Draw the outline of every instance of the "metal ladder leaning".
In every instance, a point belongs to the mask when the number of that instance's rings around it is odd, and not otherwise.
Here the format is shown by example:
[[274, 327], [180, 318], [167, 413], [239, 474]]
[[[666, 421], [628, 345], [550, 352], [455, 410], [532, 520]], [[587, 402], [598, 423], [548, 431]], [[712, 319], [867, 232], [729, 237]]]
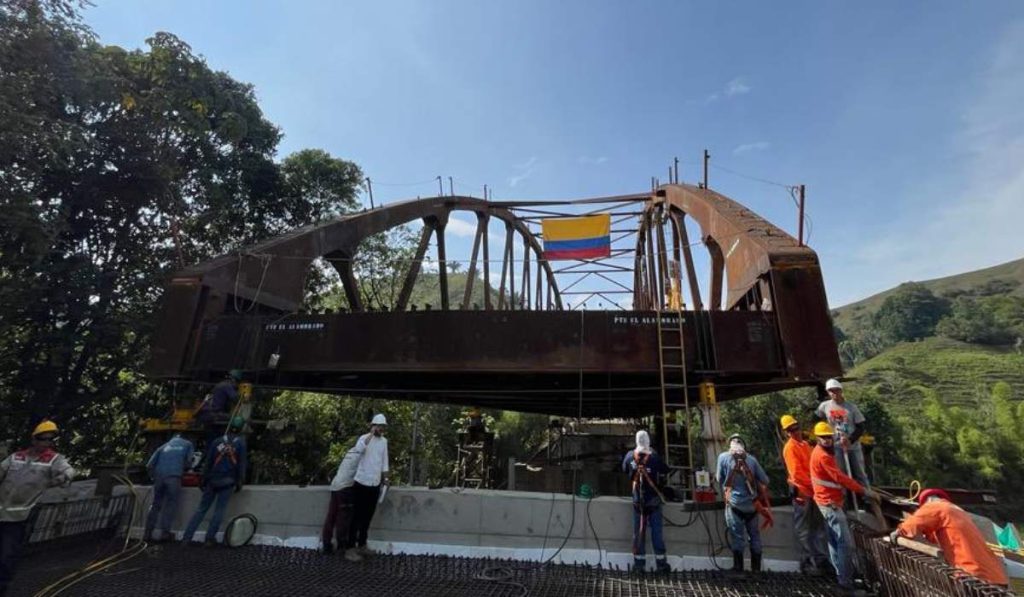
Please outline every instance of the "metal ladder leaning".
[[[693, 501], [694, 479], [694, 470], [691, 434], [692, 423], [687, 378], [683, 320], [684, 312], [678, 308], [674, 310], [656, 310], [659, 362], [662, 427], [661, 432], [663, 454], [669, 470], [667, 486], [682, 492], [681, 499]], [[669, 415], [675, 415], [677, 428], [682, 425], [682, 433], [670, 432]]]

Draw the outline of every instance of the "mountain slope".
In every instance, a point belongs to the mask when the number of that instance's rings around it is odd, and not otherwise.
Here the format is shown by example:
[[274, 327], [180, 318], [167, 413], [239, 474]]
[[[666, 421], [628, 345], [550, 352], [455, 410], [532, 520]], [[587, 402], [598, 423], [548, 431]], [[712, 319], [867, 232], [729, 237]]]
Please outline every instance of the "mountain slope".
[[901, 343], [887, 349], [880, 354], [857, 365], [847, 374], [858, 379], [858, 383], [879, 387], [881, 395], [893, 398], [888, 403], [896, 412], [920, 406], [921, 393], [915, 388], [922, 387], [932, 389], [944, 403], [971, 406], [977, 404], [979, 398], [988, 395], [993, 385], [1000, 381], [1009, 383], [1019, 400], [1024, 398], [1024, 354], [1012, 348], [991, 347], [965, 343], [945, 338], [928, 338], [919, 342]]
[[[920, 282], [937, 295], [973, 291], [991, 284], [999, 286], [992, 288], [999, 294], [1008, 294], [1024, 296], [1024, 258], [995, 266], [956, 275]], [[893, 288], [838, 308], [832, 311], [835, 325], [846, 331], [851, 330], [865, 324], [878, 309], [886, 298], [900, 287]]]

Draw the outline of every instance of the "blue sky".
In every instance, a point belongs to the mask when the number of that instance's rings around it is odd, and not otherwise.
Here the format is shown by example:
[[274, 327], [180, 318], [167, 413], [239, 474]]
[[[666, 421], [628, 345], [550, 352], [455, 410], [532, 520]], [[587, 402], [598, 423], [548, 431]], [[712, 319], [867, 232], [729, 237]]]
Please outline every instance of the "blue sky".
[[[98, 0], [84, 15], [103, 42], [138, 48], [155, 31], [172, 31], [215, 67], [255, 86], [265, 113], [285, 134], [280, 154], [315, 146], [358, 163], [373, 180], [377, 199], [387, 201], [436, 193], [435, 175], [453, 176], [457, 193], [479, 195], [485, 182], [500, 200], [585, 197], [647, 190], [651, 176], [664, 177], [673, 155], [682, 158], [682, 180], [695, 182], [702, 149], [710, 149], [713, 165], [786, 184], [806, 183], [813, 229], [810, 244], [820, 255], [831, 304], [838, 306], [907, 280], [922, 280], [1024, 257], [1024, 59], [1024, 4], [1011, 0], [983, 2], [650, 2], [600, 1], [242, 2]], [[797, 214], [786, 190], [712, 168], [710, 185], [795, 234]], [[455, 241], [461, 247], [472, 241], [464, 234]]]

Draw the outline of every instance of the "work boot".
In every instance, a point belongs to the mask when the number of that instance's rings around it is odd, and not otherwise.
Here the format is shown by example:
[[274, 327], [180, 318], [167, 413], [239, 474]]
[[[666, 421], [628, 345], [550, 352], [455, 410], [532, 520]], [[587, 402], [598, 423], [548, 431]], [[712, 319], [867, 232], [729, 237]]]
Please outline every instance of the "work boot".
[[367, 558], [375, 554], [367, 545], [362, 545], [357, 548], [359, 553], [362, 557]]
[[742, 551], [733, 551], [733, 566], [730, 572], [739, 574], [743, 573], [743, 559], [744, 555]]
[[632, 571], [638, 573], [645, 573], [646, 569], [646, 560], [643, 558], [636, 558], [635, 556]]
[[667, 562], [667, 560], [664, 556], [656, 558], [656, 570], [658, 573], [667, 574], [673, 571]]
[[762, 558], [762, 552], [751, 552], [751, 571], [755, 573], [761, 572]]
[[320, 551], [321, 555], [331, 555], [334, 551], [333, 544], [329, 543], [324, 543], [321, 547]]
[[352, 547], [345, 550], [344, 553], [344, 557], [347, 561], [354, 562], [359, 562], [364, 560], [363, 556], [359, 553], [357, 548]]

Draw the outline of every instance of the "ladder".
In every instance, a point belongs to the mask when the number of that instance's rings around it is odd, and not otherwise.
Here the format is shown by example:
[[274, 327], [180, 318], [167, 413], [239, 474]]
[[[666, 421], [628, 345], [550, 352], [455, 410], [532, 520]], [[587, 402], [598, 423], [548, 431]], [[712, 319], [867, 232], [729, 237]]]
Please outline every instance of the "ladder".
[[[684, 333], [684, 312], [678, 307], [673, 310], [660, 309], [656, 311], [660, 380], [661, 411], [662, 421], [661, 435], [664, 458], [669, 470], [667, 485], [680, 492], [683, 500], [693, 500], [694, 470], [691, 430], [692, 424], [687, 378]], [[670, 430], [669, 415], [675, 416], [677, 432]]]

